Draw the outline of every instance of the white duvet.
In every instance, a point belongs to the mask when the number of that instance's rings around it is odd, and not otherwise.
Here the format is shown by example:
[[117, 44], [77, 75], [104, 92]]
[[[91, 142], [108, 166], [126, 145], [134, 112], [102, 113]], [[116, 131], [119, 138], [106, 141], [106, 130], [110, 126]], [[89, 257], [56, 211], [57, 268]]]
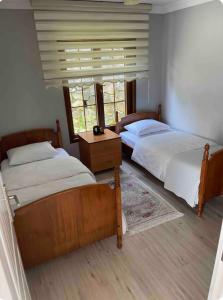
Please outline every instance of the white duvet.
[[24, 205], [31, 202], [51, 194], [68, 189], [70, 188], [87, 184], [94, 184], [96, 181], [94, 176], [89, 169], [84, 166], [78, 159], [70, 156], [64, 156], [66, 157], [61, 157], [34, 162], [16, 166], [9, 166], [8, 160], [4, 160], [1, 165], [3, 182], [9, 195], [17, 195], [21, 205]]
[[[20, 207], [49, 195], [75, 187], [96, 183], [95, 177], [90, 170], [86, 167], [77, 159], [68, 155], [63, 149], [56, 149], [58, 154], [53, 159], [43, 160], [16, 166], [9, 166], [8, 160], [4, 160], [1, 164], [2, 176], [7, 192], [9, 196], [16, 195], [20, 203], [19, 207], [12, 199], [10, 202], [12, 209], [15, 210]], [[127, 225], [123, 212], [122, 214], [123, 234], [125, 234], [127, 229]]]
[[[198, 193], [200, 180], [201, 168], [201, 164], [203, 156], [204, 151], [203, 147], [201, 148], [179, 153], [179, 154], [175, 155], [168, 165], [165, 178], [164, 187], [169, 190], [173, 192], [178, 196], [186, 200], [186, 201], [191, 207], [195, 207], [198, 203]], [[217, 145], [212, 145], [210, 149], [210, 154], [214, 152], [219, 150], [223, 146]]]
[[145, 137], [136, 144], [132, 155], [132, 159], [138, 163], [143, 166], [156, 177], [160, 179], [161, 181], [165, 181], [167, 166], [171, 159], [177, 154], [190, 150], [202, 148], [205, 144], [211, 142], [209, 141], [194, 135], [179, 131], [169, 131], [162, 134], [152, 135]]
[[173, 130], [162, 134], [150, 135], [137, 142], [133, 150], [132, 159], [149, 171], [152, 174], [159, 179], [164, 182], [165, 188], [173, 192], [177, 195], [183, 198], [193, 207], [198, 203], [198, 186], [200, 179], [201, 163], [204, 145], [208, 143], [212, 145], [216, 145], [211, 141], [194, 135], [179, 131], [175, 131]]
[[[95, 177], [89, 169], [80, 162], [80, 160], [68, 155], [64, 149], [57, 149], [57, 155], [52, 159], [43, 160], [16, 166], [9, 166], [8, 160], [4, 160], [1, 164], [2, 176], [4, 184], [6, 187], [7, 193], [10, 197], [16, 195], [19, 201], [19, 205], [13, 200], [9, 201], [13, 210], [49, 195], [75, 187], [96, 183]], [[125, 234], [127, 229], [127, 225], [124, 214], [122, 213], [123, 234]]]
[[5, 162], [2, 166], [3, 178], [4, 183], [8, 191], [20, 189], [37, 185], [41, 185], [50, 182], [71, 177], [85, 173], [86, 174], [91, 174], [92, 178], [93, 176], [89, 169], [84, 166], [79, 160], [73, 157], [69, 156], [55, 159], [48, 159], [20, 165], [16, 166], [8, 166], [8, 160], [5, 160]]

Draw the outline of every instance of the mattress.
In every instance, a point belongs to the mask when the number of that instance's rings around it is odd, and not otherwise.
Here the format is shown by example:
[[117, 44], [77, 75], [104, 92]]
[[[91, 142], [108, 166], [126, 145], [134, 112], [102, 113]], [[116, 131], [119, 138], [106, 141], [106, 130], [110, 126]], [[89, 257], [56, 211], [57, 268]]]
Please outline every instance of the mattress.
[[[9, 167], [8, 160], [4, 160], [1, 164], [1, 168], [3, 181], [6, 187], [7, 193], [10, 196], [16, 196], [19, 202], [19, 206], [14, 199], [9, 201], [14, 210], [20, 207], [52, 194], [71, 188], [83, 185], [91, 184], [95, 184], [96, 182], [94, 175], [78, 160], [71, 156], [62, 148], [56, 149], [57, 153], [53, 159], [48, 159], [44, 161], [35, 162], [19, 166]], [[58, 175], [55, 171], [58, 165]], [[45, 165], [45, 173], [43, 171]], [[64, 170], [62, 169], [64, 164]]]

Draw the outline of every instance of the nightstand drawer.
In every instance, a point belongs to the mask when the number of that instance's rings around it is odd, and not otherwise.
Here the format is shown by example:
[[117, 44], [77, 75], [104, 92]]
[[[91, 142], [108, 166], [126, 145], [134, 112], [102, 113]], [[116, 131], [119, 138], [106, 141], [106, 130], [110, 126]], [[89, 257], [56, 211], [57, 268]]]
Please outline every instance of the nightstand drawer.
[[103, 156], [96, 160], [97, 159], [92, 160], [91, 165], [91, 170], [94, 172], [103, 170], [112, 168], [121, 164], [121, 163], [116, 157], [116, 159], [111, 157]]
[[117, 140], [108, 141], [100, 143], [96, 143], [91, 145], [91, 169], [94, 171], [99, 171], [111, 168], [121, 165], [121, 144], [120, 139], [115, 139]]
[[116, 153], [121, 152], [121, 144], [120, 139], [118, 139], [114, 140], [108, 141], [96, 143], [91, 145], [91, 151], [92, 157], [99, 157], [105, 155], [109, 156], [114, 155], [114, 151]]

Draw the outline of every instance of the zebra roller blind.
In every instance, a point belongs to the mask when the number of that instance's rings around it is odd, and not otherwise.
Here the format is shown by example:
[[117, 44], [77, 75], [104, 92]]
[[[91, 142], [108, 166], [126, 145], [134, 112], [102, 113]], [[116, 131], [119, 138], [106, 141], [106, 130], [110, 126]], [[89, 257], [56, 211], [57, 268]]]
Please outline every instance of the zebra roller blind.
[[41, 60], [44, 79], [46, 86], [68, 86], [85, 85], [93, 82], [116, 81], [125, 80], [129, 81], [134, 79], [148, 77], [149, 65], [148, 61], [149, 53], [149, 13], [151, 5], [143, 4], [131, 6], [126, 6], [122, 3], [96, 2], [81, 1], [43, 0], [33, 0], [34, 15]]

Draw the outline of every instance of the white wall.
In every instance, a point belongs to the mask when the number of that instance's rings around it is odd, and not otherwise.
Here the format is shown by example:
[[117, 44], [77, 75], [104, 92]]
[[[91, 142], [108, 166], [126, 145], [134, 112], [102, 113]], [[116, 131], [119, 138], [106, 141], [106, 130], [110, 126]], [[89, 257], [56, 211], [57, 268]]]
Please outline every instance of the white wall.
[[137, 81], [137, 103], [136, 107], [137, 111], [141, 111], [156, 110], [159, 103], [161, 103], [161, 88], [162, 84], [161, 80], [162, 74], [162, 54], [163, 32], [163, 22], [164, 18], [163, 15], [155, 14], [150, 14], [150, 18], [149, 41], [149, 79], [145, 79]]
[[217, 141], [223, 143], [223, 59], [223, 5], [217, 0], [216, 1], [175, 12], [164, 16], [163, 31], [163, 56], [164, 62], [162, 83], [163, 81], [162, 96], [162, 101], [164, 113], [164, 119], [174, 127], [200, 135]]
[[54, 128], [57, 117], [60, 121], [62, 126], [63, 141], [66, 149], [75, 152], [72, 146], [70, 148], [62, 89], [46, 89], [42, 79], [42, 73], [33, 16], [32, 10], [0, 10], [0, 35], [1, 39], [0, 54], [0, 122], [0, 136], [17, 131], [41, 127], [45, 127]]

